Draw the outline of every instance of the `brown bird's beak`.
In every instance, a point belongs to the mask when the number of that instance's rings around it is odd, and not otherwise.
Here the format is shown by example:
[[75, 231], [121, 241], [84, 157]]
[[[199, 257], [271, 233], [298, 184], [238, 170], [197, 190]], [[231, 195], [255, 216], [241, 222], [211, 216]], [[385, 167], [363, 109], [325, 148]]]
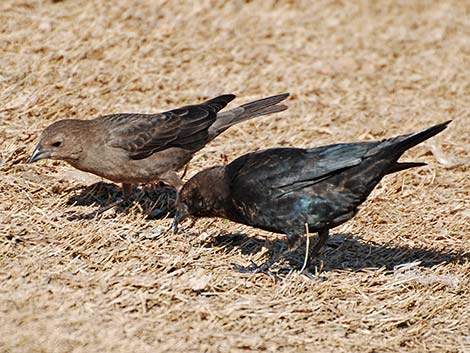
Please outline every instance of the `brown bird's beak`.
[[38, 144], [35, 149], [32, 155], [28, 161], [28, 163], [32, 163], [42, 159], [48, 158], [51, 156], [51, 152], [49, 151], [42, 151], [41, 148], [41, 144]]

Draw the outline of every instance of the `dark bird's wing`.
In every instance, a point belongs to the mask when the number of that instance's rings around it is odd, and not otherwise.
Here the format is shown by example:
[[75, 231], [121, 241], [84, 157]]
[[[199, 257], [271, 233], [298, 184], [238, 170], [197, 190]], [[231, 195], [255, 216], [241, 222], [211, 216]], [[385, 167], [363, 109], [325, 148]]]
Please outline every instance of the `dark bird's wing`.
[[341, 180], [342, 173], [360, 165], [367, 151], [375, 146], [375, 142], [369, 143], [347, 144], [334, 145], [305, 150], [292, 148], [271, 149], [242, 156], [227, 166], [227, 172], [231, 181], [233, 220], [259, 227], [267, 230], [284, 233], [302, 233], [305, 229], [303, 224], [308, 223], [312, 231], [325, 226], [342, 215], [349, 214], [353, 215], [353, 211], [360, 200], [353, 192], [338, 184]]
[[369, 184], [377, 182], [386, 174], [417, 166], [424, 165], [420, 163], [397, 163], [397, 161], [406, 150], [418, 144], [443, 131], [451, 121], [448, 121], [431, 127], [417, 133], [399, 136], [381, 141], [337, 144], [308, 149], [282, 148], [270, 149], [245, 155], [232, 162], [228, 167], [235, 180], [243, 181], [253, 187], [257, 184], [262, 185], [264, 189], [269, 190], [276, 197], [280, 197], [290, 192], [310, 186], [337, 175], [342, 174], [353, 167], [361, 166], [345, 176], [344, 180], [336, 179], [332, 182], [341, 187], [347, 187], [361, 194], [361, 184], [368, 190]]
[[270, 149], [245, 155], [232, 162], [228, 167], [235, 183], [251, 184], [242, 187], [253, 187], [261, 185], [263, 189], [269, 190], [271, 196], [280, 197], [284, 194], [303, 187], [317, 183], [348, 168], [359, 165], [369, 150], [376, 146], [379, 142], [367, 142], [365, 143], [339, 144], [310, 149], [280, 148]]
[[208, 130], [217, 118], [217, 112], [225, 107], [236, 96], [232, 95], [223, 95], [197, 105], [191, 105], [158, 114], [119, 114], [104, 116], [97, 119], [107, 130], [109, 134], [107, 140], [108, 145], [126, 150], [132, 159], [143, 159], [159, 151], [172, 147], [179, 147], [190, 150], [196, 150], [202, 148], [208, 141]]

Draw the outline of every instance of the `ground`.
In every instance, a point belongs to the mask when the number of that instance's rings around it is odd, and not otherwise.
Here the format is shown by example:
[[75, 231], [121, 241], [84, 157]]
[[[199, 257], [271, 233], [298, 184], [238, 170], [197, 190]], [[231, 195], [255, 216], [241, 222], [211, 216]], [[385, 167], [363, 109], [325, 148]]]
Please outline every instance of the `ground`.
[[[281, 352], [470, 352], [470, 3], [466, 1], [195, 1], [63, 1], [3, 0], [0, 5], [0, 352], [227, 352], [258, 351]], [[271, 252], [286, 248], [284, 237], [221, 220], [202, 219], [191, 229], [186, 221], [177, 235], [164, 232], [172, 220], [147, 217], [148, 211], [172, 198], [161, 187], [135, 193], [140, 201], [130, 208], [118, 207], [99, 214], [95, 211], [120, 197], [119, 187], [54, 160], [26, 164], [42, 129], [55, 120], [67, 118], [88, 119], [103, 114], [123, 112], [156, 112], [228, 93], [238, 95], [232, 106], [289, 90], [289, 111], [236, 125], [194, 156], [186, 178], [205, 167], [225, 163], [247, 152], [273, 146], [312, 147], [330, 143], [374, 140], [417, 131], [452, 118], [452, 124], [440, 135], [408, 152], [402, 160], [426, 162], [427, 166], [388, 176], [382, 181], [354, 219], [337, 228], [315, 265], [313, 279], [294, 270], [303, 262], [303, 248], [277, 268], [281, 281], [263, 274], [249, 275], [237, 272], [232, 265], [265, 261]]]

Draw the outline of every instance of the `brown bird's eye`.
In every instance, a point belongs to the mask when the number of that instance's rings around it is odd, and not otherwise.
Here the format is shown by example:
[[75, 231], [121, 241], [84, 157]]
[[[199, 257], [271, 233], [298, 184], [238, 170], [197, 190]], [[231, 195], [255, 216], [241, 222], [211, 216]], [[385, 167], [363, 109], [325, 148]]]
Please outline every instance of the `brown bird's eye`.
[[51, 145], [54, 147], [59, 147], [61, 145], [61, 141], [56, 141], [58, 142], [55, 142]]

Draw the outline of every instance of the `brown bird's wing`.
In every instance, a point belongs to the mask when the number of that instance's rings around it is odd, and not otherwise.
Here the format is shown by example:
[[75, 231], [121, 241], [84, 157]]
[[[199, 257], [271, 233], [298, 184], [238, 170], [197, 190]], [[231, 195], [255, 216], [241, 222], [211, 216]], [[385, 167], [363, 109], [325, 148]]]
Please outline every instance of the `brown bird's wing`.
[[217, 112], [225, 107], [236, 96], [228, 94], [220, 96], [197, 105], [191, 105], [158, 114], [119, 114], [104, 116], [97, 119], [110, 130], [107, 141], [108, 145], [125, 150], [129, 153], [130, 159], [143, 159], [157, 152], [173, 147], [179, 147], [193, 151], [201, 148], [208, 142], [208, 129], [217, 120]]

